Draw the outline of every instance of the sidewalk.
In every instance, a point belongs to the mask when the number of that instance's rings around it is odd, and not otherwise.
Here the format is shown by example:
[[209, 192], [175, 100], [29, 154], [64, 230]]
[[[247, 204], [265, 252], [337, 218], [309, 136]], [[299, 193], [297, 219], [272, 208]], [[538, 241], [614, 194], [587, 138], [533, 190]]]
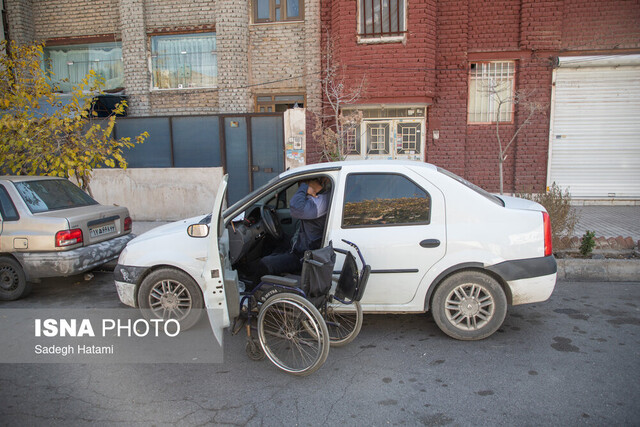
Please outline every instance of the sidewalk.
[[575, 228], [574, 233], [575, 237], [582, 237], [587, 230], [595, 232], [596, 237], [614, 238], [620, 236], [624, 238], [631, 237], [636, 244], [640, 239], [640, 206], [576, 206], [575, 208], [579, 217], [579, 221]]

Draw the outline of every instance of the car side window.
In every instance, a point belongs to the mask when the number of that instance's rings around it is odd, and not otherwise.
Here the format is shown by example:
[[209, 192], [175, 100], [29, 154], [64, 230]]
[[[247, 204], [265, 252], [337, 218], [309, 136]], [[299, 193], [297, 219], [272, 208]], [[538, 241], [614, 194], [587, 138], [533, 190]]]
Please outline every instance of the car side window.
[[14, 221], [19, 220], [19, 215], [9, 195], [4, 186], [0, 185], [0, 213], [3, 221]]
[[397, 174], [364, 173], [347, 175], [344, 199], [342, 224], [342, 228], [401, 225], [428, 224], [430, 220], [431, 198], [427, 192], [404, 175]]

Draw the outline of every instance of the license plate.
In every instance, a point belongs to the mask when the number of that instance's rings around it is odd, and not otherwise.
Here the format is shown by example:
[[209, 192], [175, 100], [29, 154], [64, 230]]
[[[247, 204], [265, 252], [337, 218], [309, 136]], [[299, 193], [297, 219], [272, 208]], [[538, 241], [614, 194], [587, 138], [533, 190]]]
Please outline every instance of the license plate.
[[94, 238], [113, 233], [117, 232], [116, 231], [116, 229], [115, 224], [107, 224], [109, 225], [105, 225], [93, 228], [90, 228], [90, 234], [92, 238]]

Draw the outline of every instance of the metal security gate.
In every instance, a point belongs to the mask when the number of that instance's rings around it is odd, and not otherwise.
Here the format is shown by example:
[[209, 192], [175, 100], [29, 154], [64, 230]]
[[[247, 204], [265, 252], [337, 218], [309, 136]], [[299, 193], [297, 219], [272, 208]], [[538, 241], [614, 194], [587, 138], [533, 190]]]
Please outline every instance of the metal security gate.
[[554, 82], [550, 139], [548, 184], [555, 182], [563, 188], [569, 188], [572, 196], [578, 199], [598, 199], [603, 200], [640, 199], [640, 55], [626, 55], [622, 56], [560, 58], [559, 67], [554, 74]]
[[146, 130], [150, 135], [144, 143], [126, 151], [125, 157], [130, 168], [211, 167], [222, 167], [229, 175], [228, 204], [233, 203], [278, 174], [284, 170], [284, 132], [283, 115], [279, 113], [264, 114], [189, 116], [122, 118], [117, 120], [114, 137], [134, 137]]

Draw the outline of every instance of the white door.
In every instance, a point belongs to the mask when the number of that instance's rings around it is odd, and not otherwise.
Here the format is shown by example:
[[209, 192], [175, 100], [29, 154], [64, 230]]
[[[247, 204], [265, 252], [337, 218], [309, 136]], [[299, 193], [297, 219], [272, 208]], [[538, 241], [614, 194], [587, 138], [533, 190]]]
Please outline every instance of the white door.
[[429, 269], [444, 256], [446, 248], [444, 198], [439, 190], [414, 172], [402, 169], [406, 172], [372, 172], [352, 173], [341, 177], [337, 196], [334, 205], [328, 239], [332, 241], [335, 247], [348, 249], [341, 239], [348, 240], [358, 245], [372, 270], [362, 302], [367, 310], [381, 310], [410, 303], [413, 299], [421, 280]]
[[[224, 227], [222, 216], [222, 209], [227, 187], [228, 175], [225, 175], [218, 189], [212, 212], [211, 222], [209, 228], [207, 258], [202, 275], [205, 286], [203, 290], [207, 312], [212, 329], [217, 340], [222, 346], [222, 330], [230, 325], [229, 307], [225, 290], [225, 263], [229, 255], [221, 253], [221, 245], [227, 251], [228, 245], [221, 244], [225, 238], [228, 243], [227, 231]], [[236, 298], [229, 298], [229, 302], [238, 300]], [[233, 291], [237, 293], [237, 288]]]
[[560, 58], [560, 65], [554, 74], [553, 102], [550, 133], [548, 184], [555, 182], [561, 187], [568, 188], [573, 198], [582, 199], [640, 199], [640, 55], [624, 55], [620, 56]]

